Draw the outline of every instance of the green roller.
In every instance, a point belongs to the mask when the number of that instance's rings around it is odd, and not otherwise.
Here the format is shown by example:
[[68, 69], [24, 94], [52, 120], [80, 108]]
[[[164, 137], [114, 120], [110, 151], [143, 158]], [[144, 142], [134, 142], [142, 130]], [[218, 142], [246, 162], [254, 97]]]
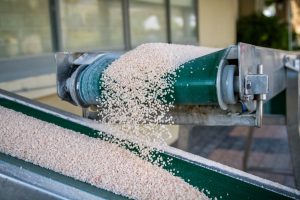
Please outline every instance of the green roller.
[[119, 58], [119, 54], [107, 53], [105, 54], [104, 54], [98, 59], [87, 67], [80, 73], [79, 74], [78, 79], [79, 85], [78, 83], [79, 88], [78, 92], [80, 96], [81, 100], [81, 102], [85, 105], [94, 105], [98, 103], [97, 101], [100, 97], [101, 92], [100, 89], [100, 79], [104, 70], [115, 60]]
[[[174, 85], [174, 93], [170, 93], [165, 97], [168, 102], [174, 102], [175, 104], [188, 105], [205, 105], [218, 104], [216, 84], [219, 63], [226, 53], [226, 49], [225, 49], [189, 61], [181, 65], [176, 71], [176, 77]], [[100, 77], [104, 69], [106, 69], [114, 60], [118, 59], [119, 55], [110, 53], [106, 53], [89, 65], [87, 66], [80, 66], [73, 77], [72, 76], [70, 81], [67, 81], [67, 86], [70, 90], [71, 95], [76, 103], [84, 107], [90, 105], [94, 105], [98, 103], [96, 100], [101, 96], [101, 88]], [[171, 98], [172, 95], [175, 98]], [[73, 86], [77, 85], [77, 87]]]

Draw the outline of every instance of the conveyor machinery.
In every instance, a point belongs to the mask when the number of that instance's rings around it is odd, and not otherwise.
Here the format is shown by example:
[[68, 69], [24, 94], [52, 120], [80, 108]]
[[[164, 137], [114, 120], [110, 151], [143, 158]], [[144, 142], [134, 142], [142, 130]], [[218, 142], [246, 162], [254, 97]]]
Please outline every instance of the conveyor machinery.
[[[231, 46], [227, 48], [189, 61], [184, 64], [176, 70], [176, 80], [173, 86], [175, 91], [174, 94], [169, 94], [175, 96], [175, 111], [171, 113], [175, 119], [175, 124], [185, 124], [187, 123], [209, 125], [238, 125], [261, 126], [263, 113], [263, 102], [271, 99], [285, 89], [287, 85], [287, 68], [295, 71], [299, 71], [300, 60], [297, 58], [297, 53], [287, 52], [240, 43], [238, 46]], [[60, 98], [74, 104], [85, 108], [94, 106], [98, 104], [97, 100], [101, 95], [102, 87], [100, 79], [102, 72], [115, 60], [119, 58], [119, 55], [114, 53], [58, 53], [56, 56], [58, 68], [57, 69], [57, 90]], [[193, 107], [194, 112], [188, 112], [190, 107]], [[186, 114], [190, 115], [190, 117], [182, 116]], [[170, 99], [167, 95], [165, 99]], [[190, 118], [192, 114], [194, 118]]]
[[[287, 125], [297, 186], [299, 187], [300, 168], [299, 99], [299, 69], [300, 61], [297, 53], [264, 48], [241, 43], [213, 53], [184, 63], [180, 71], [176, 72], [181, 75], [174, 84], [175, 107], [169, 114], [173, 116], [176, 124], [213, 125], [225, 125], [232, 126], [236, 125], [257, 126], [267, 123]], [[166, 158], [173, 158], [171, 167], [180, 172], [176, 175], [186, 180], [190, 180], [190, 184], [204, 190], [209, 197], [221, 199], [300, 199], [300, 192], [295, 190], [223, 165], [173, 148], [169, 147], [159, 154]], [[123, 199], [125, 198], [109, 192], [75, 180], [4, 154], [0, 154], [0, 199], [7, 199], [18, 198], [21, 193], [29, 199], [42, 197], [46, 199]], [[113, 61], [120, 56], [114, 53], [60, 53], [56, 55], [57, 61], [57, 90], [60, 98], [74, 104], [85, 108], [84, 116], [88, 118], [95, 118], [94, 108], [97, 103], [95, 99], [101, 95], [101, 86], [99, 74]], [[56, 125], [82, 133], [92, 137], [101, 137], [106, 133], [99, 134], [93, 121], [73, 115], [9, 93], [1, 90], [0, 95], [0, 105]], [[263, 115], [263, 101], [267, 102], [286, 89], [287, 111], [285, 117]], [[192, 68], [194, 73], [189, 73]]]
[[[300, 137], [299, 124], [300, 120], [299, 83], [300, 53], [259, 47], [243, 43], [239, 44], [186, 62], [176, 70], [176, 80], [173, 86], [175, 91], [173, 95], [175, 99], [175, 106], [169, 113], [172, 117], [175, 124], [182, 125], [229, 126], [242, 125], [240, 126], [260, 127], [264, 120], [264, 124], [287, 125], [288, 135], [297, 188], [300, 188]], [[60, 98], [73, 104], [83, 107], [84, 116], [93, 119], [98, 118], [95, 111], [96, 99], [100, 97], [102, 89], [100, 78], [103, 71], [112, 62], [118, 58], [119, 54], [109, 53], [60, 53], [56, 55], [57, 61], [57, 90]], [[277, 96], [285, 90], [287, 98], [275, 106], [286, 108], [287, 112], [280, 115], [264, 115], [263, 108], [264, 102], [269, 103]]]
[[[287, 199], [299, 199], [300, 195], [299, 191], [246, 173], [206, 159], [168, 146], [165, 152], [158, 153], [165, 158], [173, 158], [170, 167], [180, 172], [176, 174], [187, 181], [192, 185], [204, 190], [204, 193], [210, 197], [224, 200], [229, 199], [234, 200], [247, 199], [251, 200], [260, 199], [282, 200]], [[126, 199], [126, 198], [73, 179], [16, 158], [0, 153], [0, 199], [85, 199]], [[101, 139], [104, 133], [99, 135], [95, 123], [90, 120], [76, 116], [71, 114], [7, 92], [0, 90], [0, 105], [53, 124], [85, 134], [91, 137], [98, 137]]]

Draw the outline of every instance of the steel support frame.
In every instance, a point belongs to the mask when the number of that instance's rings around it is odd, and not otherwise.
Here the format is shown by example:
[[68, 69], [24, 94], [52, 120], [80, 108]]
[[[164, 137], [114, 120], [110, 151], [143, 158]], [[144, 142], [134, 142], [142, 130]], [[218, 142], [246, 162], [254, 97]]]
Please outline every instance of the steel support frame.
[[[263, 124], [272, 125], [281, 125], [285, 124], [287, 129], [288, 140], [291, 158], [293, 169], [293, 173], [295, 181], [295, 185], [298, 190], [300, 190], [300, 73], [286, 68], [286, 111], [287, 109], [285, 123], [282, 123], [283, 116], [265, 116], [266, 119]], [[179, 137], [179, 145], [183, 150], [187, 150], [188, 146], [189, 135], [190, 131], [195, 125], [180, 125], [180, 131], [181, 133]], [[247, 164], [246, 165], [246, 161], [250, 151], [251, 145], [252, 144], [248, 144], [246, 148], [247, 148], [247, 155], [244, 156], [244, 164], [243, 168], [245, 169]], [[254, 130], [251, 126], [250, 129], [249, 134], [252, 135]]]
[[292, 163], [295, 180], [296, 188], [300, 190], [300, 79], [299, 72], [296, 72], [288, 69], [286, 73], [287, 77], [286, 100], [286, 106], [287, 110], [286, 117], [286, 124], [289, 143], [289, 148], [290, 150]]

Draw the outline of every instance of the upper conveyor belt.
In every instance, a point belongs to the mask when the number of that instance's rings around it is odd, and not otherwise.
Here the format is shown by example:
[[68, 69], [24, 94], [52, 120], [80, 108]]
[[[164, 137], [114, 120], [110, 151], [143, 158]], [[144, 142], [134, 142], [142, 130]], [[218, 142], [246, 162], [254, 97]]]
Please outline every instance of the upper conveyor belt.
[[[174, 85], [174, 93], [169, 95], [174, 95], [174, 105], [186, 106], [194, 105], [207, 106], [216, 105], [221, 110], [233, 113], [252, 113], [256, 111], [256, 122], [252, 123], [252, 118], [243, 122], [237, 122], [232, 124], [254, 124], [259, 126], [261, 123], [263, 101], [268, 101], [278, 94], [286, 88], [286, 67], [299, 71], [299, 62], [298, 53], [265, 48], [242, 43], [238, 43], [240, 44], [188, 61], [175, 71], [177, 75]], [[58, 94], [62, 99], [83, 107], [87, 107], [97, 104], [96, 100], [100, 97], [101, 91], [101, 84], [100, 80], [103, 70], [113, 61], [119, 56], [111, 53], [59, 53], [56, 55], [58, 68], [57, 73], [57, 86]]]

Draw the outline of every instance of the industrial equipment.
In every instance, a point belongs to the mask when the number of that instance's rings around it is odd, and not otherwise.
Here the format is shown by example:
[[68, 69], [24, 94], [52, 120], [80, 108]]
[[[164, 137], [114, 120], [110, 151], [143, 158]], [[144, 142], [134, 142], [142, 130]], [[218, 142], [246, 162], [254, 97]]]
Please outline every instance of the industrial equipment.
[[[169, 113], [172, 117], [175, 124], [183, 125], [187, 124], [217, 126], [221, 125], [232, 126], [238, 125], [247, 126], [254, 126], [261, 127], [264, 118], [264, 124], [286, 124], [288, 132], [289, 141], [297, 188], [300, 188], [300, 157], [298, 156], [300, 151], [300, 141], [299, 124], [300, 120], [299, 111], [299, 74], [300, 60], [299, 53], [265, 48], [243, 43], [194, 59], [185, 63], [176, 72], [177, 76], [174, 85], [175, 106]], [[107, 66], [119, 57], [119, 54], [107, 53], [59, 53], [56, 55], [57, 65], [57, 91], [60, 98], [73, 104], [83, 107], [83, 115], [88, 118], [98, 118], [95, 111], [96, 99], [100, 97], [101, 89], [100, 75]], [[264, 113], [263, 108], [264, 102], [268, 102], [284, 90], [286, 90], [286, 105], [279, 105], [282, 107], [286, 106], [287, 112], [282, 115], [267, 115], [263, 118]], [[193, 69], [193, 73], [189, 72]]]
[[[239, 45], [230, 47], [195, 59], [187, 62], [176, 70], [177, 77], [174, 86], [175, 108], [171, 114], [174, 118], [176, 124], [184, 124], [188, 123], [210, 125], [238, 125], [261, 126], [263, 114], [263, 102], [271, 99], [286, 88], [286, 68], [299, 72], [300, 59], [296, 59], [298, 54], [259, 47], [241, 43]], [[99, 103], [95, 100], [100, 98], [101, 89], [101, 83], [100, 78], [103, 71], [111, 63], [120, 56], [112, 53], [60, 53], [56, 55], [58, 68], [57, 69], [57, 91], [60, 98], [71, 103], [85, 108], [94, 106]], [[190, 113], [186, 112], [188, 107], [192, 112], [191, 106], [197, 106], [197, 109], [193, 111], [193, 115], [201, 118], [197, 119], [187, 117], [181, 117], [181, 114]], [[197, 114], [202, 114], [204, 110], [210, 118], [202, 118]], [[213, 116], [206, 109], [213, 110]]]
[[[300, 179], [300, 158], [297, 154], [300, 148], [299, 123], [299, 68], [300, 64], [297, 53], [275, 50], [241, 43], [236, 46], [231, 46], [223, 50], [189, 61], [181, 69], [180, 76], [174, 84], [175, 108], [168, 114], [172, 115], [176, 124], [215, 125], [232, 125], [261, 126], [264, 118], [263, 123], [284, 123], [286, 119], [293, 158], [294, 169], [298, 188]], [[205, 194], [211, 198], [226, 199], [300, 199], [299, 191], [246, 173], [232, 168], [168, 146], [163, 152], [156, 152], [166, 159], [172, 158], [170, 167], [179, 173], [175, 174], [194, 186], [203, 189]], [[0, 199], [7, 199], [19, 198], [18, 194], [24, 194], [29, 199], [37, 198], [44, 199], [124, 199], [124, 197], [103, 190], [16, 158], [0, 153]], [[60, 98], [74, 104], [84, 108], [84, 116], [88, 118], [96, 118], [94, 108], [101, 93], [99, 75], [111, 62], [118, 58], [120, 54], [110, 53], [60, 53], [56, 55], [57, 61], [57, 91]], [[50, 123], [94, 137], [102, 139], [95, 122], [13, 94], [0, 89], [0, 105]], [[284, 119], [265, 115], [263, 118], [263, 101], [268, 101], [284, 90], [287, 94], [287, 113]], [[206, 95], [199, 95], [200, 89]], [[193, 84], [185, 84], [193, 79]], [[188, 73], [193, 68], [194, 74]]]
[[[201, 189], [208, 196], [212, 198], [233, 200], [238, 199], [270, 199], [274, 200], [293, 199], [299, 199], [300, 195], [299, 191], [246, 173], [232, 168], [180, 150], [168, 146], [163, 152], [158, 153], [166, 159], [173, 159], [169, 167], [179, 172], [177, 176], [181, 177], [192, 185]], [[127, 199], [124, 197], [113, 193], [90, 185], [47, 169], [38, 166], [16, 158], [0, 153], [0, 199], [101, 199]], [[92, 121], [22, 97], [2, 90], [0, 90], [0, 105], [5, 107], [38, 119], [44, 121], [84, 134], [102, 139], [102, 136], [98, 134], [97, 123]]]

